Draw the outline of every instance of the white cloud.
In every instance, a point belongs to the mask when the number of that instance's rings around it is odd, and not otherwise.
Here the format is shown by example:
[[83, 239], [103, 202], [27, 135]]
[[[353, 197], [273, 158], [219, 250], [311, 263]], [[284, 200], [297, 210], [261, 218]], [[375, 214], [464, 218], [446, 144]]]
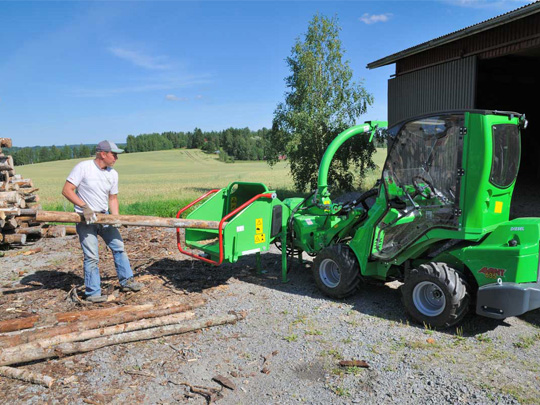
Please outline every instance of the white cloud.
[[169, 94], [164, 97], [169, 101], [188, 101], [188, 98], [183, 97], [179, 97], [175, 95], [171, 94]]
[[151, 70], [167, 70], [172, 68], [171, 64], [167, 63], [168, 59], [166, 56], [151, 56], [147, 55], [142, 52], [118, 47], [111, 47], [107, 49], [112, 53], [112, 54], [133, 64], [140, 67]]
[[376, 23], [382, 22], [386, 22], [390, 19], [392, 15], [391, 13], [379, 14], [378, 15], [366, 13], [359, 18], [359, 20], [369, 25]]

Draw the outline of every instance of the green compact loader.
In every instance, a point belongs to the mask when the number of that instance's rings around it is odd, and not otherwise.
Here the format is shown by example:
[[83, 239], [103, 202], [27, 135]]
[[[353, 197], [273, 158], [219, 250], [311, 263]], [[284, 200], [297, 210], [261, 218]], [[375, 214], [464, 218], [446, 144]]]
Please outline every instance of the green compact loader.
[[319, 169], [318, 189], [305, 198], [291, 198], [281, 201], [264, 184], [236, 182], [221, 190], [213, 190], [195, 202], [203, 201], [187, 218], [220, 221], [218, 230], [185, 229], [185, 245], [203, 252], [199, 254], [186, 250], [178, 233], [178, 246], [182, 252], [214, 264], [234, 262], [244, 255], [256, 253], [259, 265], [260, 253], [268, 250], [271, 242], [282, 249], [282, 274], [286, 282], [288, 256], [297, 254], [301, 258], [303, 252], [315, 257], [311, 268], [316, 284], [324, 294], [334, 298], [350, 296], [362, 282], [400, 281], [404, 306], [415, 321], [437, 327], [447, 327], [458, 323], [474, 304], [478, 315], [499, 319], [515, 316], [540, 307], [539, 254], [540, 218], [509, 219], [510, 204], [520, 162], [520, 128], [526, 126], [525, 116], [510, 112], [469, 110], [443, 112], [410, 119], [384, 131], [388, 142], [388, 155], [377, 186], [356, 199], [338, 202], [331, 199], [327, 182], [328, 171], [335, 152], [348, 138], [363, 134], [373, 137], [387, 126], [385, 122], [370, 122], [350, 128], [336, 137], [326, 150]]

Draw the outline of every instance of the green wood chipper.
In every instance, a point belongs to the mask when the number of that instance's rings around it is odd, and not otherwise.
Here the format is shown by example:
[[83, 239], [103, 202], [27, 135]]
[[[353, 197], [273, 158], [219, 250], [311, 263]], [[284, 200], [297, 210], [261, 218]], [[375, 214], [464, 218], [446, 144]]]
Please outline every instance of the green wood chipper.
[[339, 202], [333, 201], [328, 190], [327, 177], [333, 155], [346, 140], [356, 135], [368, 135], [372, 138], [387, 125], [383, 122], [370, 122], [350, 128], [337, 136], [327, 149], [320, 165], [318, 188], [306, 198], [291, 198], [280, 201], [274, 192], [261, 183], [236, 182], [221, 190], [213, 190], [180, 211], [178, 219], [188, 207], [197, 206], [186, 218], [218, 222], [217, 229], [185, 229], [185, 247], [178, 232], [178, 246], [182, 252], [215, 265], [236, 261], [244, 255], [257, 254], [257, 259], [275, 242], [282, 251], [282, 278], [286, 281], [288, 256], [305, 253], [315, 257], [311, 268], [317, 286], [329, 297], [342, 298], [354, 293], [360, 283], [369, 281], [382, 282], [400, 280], [404, 307], [415, 321], [437, 327], [447, 327], [458, 323], [473, 305], [478, 315], [499, 319], [518, 315], [540, 307], [539, 260], [540, 218], [509, 219], [510, 204], [520, 162], [520, 128], [526, 126], [525, 116], [510, 112], [469, 110], [444, 112], [409, 119], [385, 131], [388, 142], [388, 154], [378, 186], [355, 199]]

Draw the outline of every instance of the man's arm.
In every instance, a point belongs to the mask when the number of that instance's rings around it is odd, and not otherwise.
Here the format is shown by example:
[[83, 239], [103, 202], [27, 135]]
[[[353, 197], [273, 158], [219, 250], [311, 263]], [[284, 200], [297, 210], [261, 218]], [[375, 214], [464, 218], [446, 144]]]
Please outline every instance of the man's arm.
[[82, 207], [86, 205], [86, 202], [85, 202], [76, 194], [75, 189], [76, 191], [76, 186], [68, 181], [66, 181], [63, 188], [62, 193], [63, 196], [69, 201], [73, 204]]
[[119, 215], [119, 204], [117, 194], [110, 194], [109, 197], [109, 205], [110, 213], [113, 215]]

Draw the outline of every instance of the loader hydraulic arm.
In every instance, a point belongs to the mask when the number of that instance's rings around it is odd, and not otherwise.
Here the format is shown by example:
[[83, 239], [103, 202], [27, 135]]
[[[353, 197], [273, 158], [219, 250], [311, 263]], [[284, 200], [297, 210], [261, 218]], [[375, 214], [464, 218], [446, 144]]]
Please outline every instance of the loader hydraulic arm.
[[330, 144], [326, 150], [321, 161], [318, 179], [318, 187], [316, 199], [326, 205], [330, 203], [328, 187], [328, 174], [331, 162], [336, 152], [347, 140], [356, 135], [365, 134], [369, 134], [370, 136], [369, 142], [371, 142], [376, 132], [388, 125], [386, 121], [368, 121], [363, 124], [355, 126], [348, 129], [339, 134]]

